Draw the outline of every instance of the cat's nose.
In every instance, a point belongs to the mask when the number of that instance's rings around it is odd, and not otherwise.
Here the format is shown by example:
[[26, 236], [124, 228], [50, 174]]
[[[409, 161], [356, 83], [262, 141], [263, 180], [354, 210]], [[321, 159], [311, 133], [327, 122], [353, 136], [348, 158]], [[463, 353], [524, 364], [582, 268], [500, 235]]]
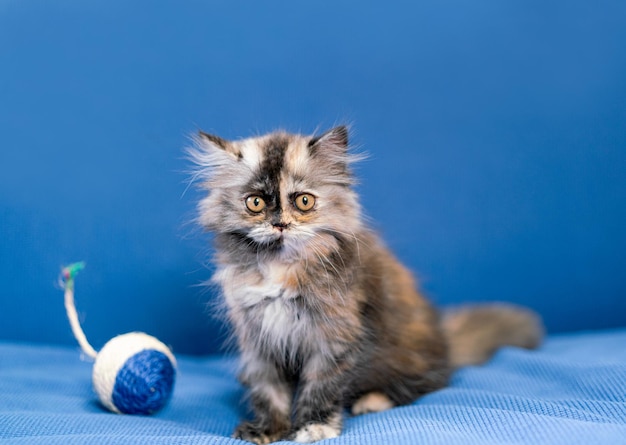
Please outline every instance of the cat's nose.
[[289, 224], [282, 222], [275, 222], [277, 223], [273, 223], [273, 227], [281, 232], [285, 229], [288, 228]]

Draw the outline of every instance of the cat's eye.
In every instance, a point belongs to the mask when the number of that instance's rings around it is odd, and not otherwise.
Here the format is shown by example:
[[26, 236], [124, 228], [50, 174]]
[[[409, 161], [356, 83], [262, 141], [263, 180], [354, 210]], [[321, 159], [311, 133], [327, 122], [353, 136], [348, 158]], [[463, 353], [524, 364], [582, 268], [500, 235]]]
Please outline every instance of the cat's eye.
[[315, 203], [315, 197], [310, 194], [299, 194], [295, 199], [294, 203], [297, 208], [301, 211], [305, 212], [309, 211], [314, 207]]
[[247, 197], [245, 202], [247, 207], [250, 211], [255, 213], [259, 213], [265, 209], [266, 205], [265, 201], [261, 197], [256, 195], [252, 195], [252, 196]]

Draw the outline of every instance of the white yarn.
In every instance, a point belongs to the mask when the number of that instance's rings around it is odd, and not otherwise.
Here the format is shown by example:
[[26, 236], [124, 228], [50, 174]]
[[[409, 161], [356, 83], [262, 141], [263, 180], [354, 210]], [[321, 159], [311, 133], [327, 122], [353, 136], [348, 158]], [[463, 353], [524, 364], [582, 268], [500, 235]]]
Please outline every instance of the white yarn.
[[74, 288], [73, 281], [68, 281], [65, 285], [65, 307], [72, 331], [82, 350], [85, 354], [95, 359], [98, 353], [96, 351], [89, 343], [80, 325], [74, 301]]
[[132, 332], [123, 335], [119, 335], [108, 341], [97, 355], [93, 370], [93, 382], [94, 388], [102, 403], [110, 410], [117, 413], [121, 413], [117, 407], [112, 403], [112, 396], [117, 374], [127, 360], [134, 355], [144, 350], [155, 350], [164, 353], [176, 368], [176, 360], [169, 348], [156, 338], [147, 334], [140, 332]]

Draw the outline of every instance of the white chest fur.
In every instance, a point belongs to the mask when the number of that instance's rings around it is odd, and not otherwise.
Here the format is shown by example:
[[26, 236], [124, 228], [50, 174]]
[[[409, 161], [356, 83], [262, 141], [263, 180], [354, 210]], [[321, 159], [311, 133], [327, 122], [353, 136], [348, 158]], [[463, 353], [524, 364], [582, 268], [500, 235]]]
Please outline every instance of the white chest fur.
[[282, 347], [293, 346], [294, 342], [302, 343], [303, 338], [302, 334], [306, 332], [304, 328], [306, 322], [298, 312], [298, 308], [290, 301], [283, 300], [282, 298], [277, 298], [267, 302], [262, 309], [260, 308], [259, 314], [262, 318], [261, 327], [261, 335], [264, 341], [271, 342], [277, 346]]
[[275, 347], [288, 347], [293, 348], [297, 344], [299, 349], [309, 336], [308, 317], [301, 310], [295, 300], [298, 295], [298, 291], [287, 285], [292, 265], [275, 262], [262, 265], [256, 270], [242, 271], [234, 266], [221, 267], [214, 277], [214, 281], [221, 285], [226, 302], [230, 310], [242, 315], [235, 317], [236, 321], [245, 325], [240, 327], [247, 330], [252, 329], [257, 330], [258, 340]]
[[248, 308], [270, 299], [291, 299], [297, 297], [297, 292], [285, 286], [291, 265], [276, 262], [263, 265], [256, 269], [243, 271], [235, 266], [224, 266], [218, 269], [212, 280], [221, 286], [226, 302], [230, 308]]

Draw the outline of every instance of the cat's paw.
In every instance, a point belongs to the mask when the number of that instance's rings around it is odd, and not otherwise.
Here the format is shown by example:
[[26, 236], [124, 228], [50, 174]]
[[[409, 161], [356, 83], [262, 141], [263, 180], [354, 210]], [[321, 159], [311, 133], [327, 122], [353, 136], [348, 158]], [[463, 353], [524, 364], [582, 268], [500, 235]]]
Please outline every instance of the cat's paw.
[[312, 423], [302, 427], [291, 435], [290, 439], [296, 442], [303, 443], [310, 443], [319, 441], [325, 439], [334, 438], [339, 436], [341, 432], [341, 428], [335, 425], [323, 423]]
[[358, 399], [353, 405], [351, 410], [353, 415], [359, 415], [368, 413], [372, 413], [384, 411], [393, 408], [394, 404], [386, 395], [380, 392], [371, 392]]
[[284, 438], [286, 431], [278, 431], [272, 432], [268, 430], [268, 428], [253, 422], [242, 422], [236, 429], [232, 437], [236, 439], [240, 439], [246, 441], [259, 445], [266, 445]]

